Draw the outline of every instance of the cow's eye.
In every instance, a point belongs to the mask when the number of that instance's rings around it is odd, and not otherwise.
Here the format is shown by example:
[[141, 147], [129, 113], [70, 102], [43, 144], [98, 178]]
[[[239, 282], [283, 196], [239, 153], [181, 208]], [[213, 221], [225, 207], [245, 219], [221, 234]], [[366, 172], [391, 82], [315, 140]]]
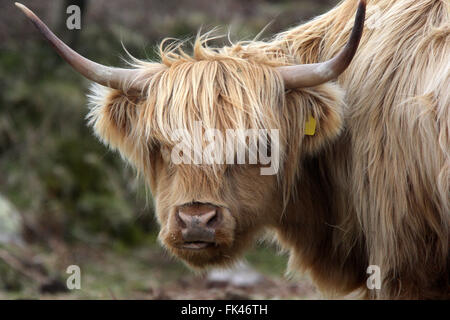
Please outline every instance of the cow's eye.
[[233, 166], [231, 165], [227, 165], [225, 168], [225, 169], [224, 173], [226, 177], [231, 177], [233, 172], [232, 173], [233, 169]]
[[161, 155], [163, 159], [166, 163], [170, 163], [171, 161], [171, 150], [168, 148], [164, 146], [160, 148], [161, 152]]

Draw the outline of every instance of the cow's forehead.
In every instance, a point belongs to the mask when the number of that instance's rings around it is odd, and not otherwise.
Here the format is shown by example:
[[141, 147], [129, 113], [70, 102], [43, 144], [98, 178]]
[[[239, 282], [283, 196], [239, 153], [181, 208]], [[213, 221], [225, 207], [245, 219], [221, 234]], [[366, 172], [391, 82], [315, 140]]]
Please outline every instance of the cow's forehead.
[[228, 130], [252, 130], [277, 129], [282, 128], [284, 96], [283, 85], [279, 78], [273, 75], [275, 71], [269, 66], [259, 66], [244, 60], [219, 59], [217, 60], [185, 61], [174, 64], [156, 75], [149, 84], [148, 95], [143, 102], [142, 122], [151, 132], [153, 137], [164, 144], [173, 144], [175, 136], [185, 135], [198, 136], [198, 131], [213, 133], [218, 132], [225, 136]]

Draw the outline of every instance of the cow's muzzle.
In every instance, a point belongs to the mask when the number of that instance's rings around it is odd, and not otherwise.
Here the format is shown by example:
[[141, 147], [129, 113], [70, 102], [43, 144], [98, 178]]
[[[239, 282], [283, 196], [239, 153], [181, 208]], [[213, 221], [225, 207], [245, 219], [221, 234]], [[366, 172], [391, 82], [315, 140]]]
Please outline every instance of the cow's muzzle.
[[216, 230], [220, 225], [222, 221], [222, 214], [219, 207], [210, 204], [196, 203], [192, 203], [178, 207], [176, 213], [176, 221], [181, 231], [181, 235], [184, 242], [181, 246], [184, 249], [203, 249], [215, 245], [216, 241]]

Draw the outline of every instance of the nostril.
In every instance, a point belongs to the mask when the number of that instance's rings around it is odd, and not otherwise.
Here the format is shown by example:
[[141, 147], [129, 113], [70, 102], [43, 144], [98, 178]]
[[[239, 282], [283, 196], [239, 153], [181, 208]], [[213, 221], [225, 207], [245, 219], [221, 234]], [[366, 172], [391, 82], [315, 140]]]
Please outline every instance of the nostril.
[[205, 227], [209, 227], [212, 220], [214, 220], [217, 215], [217, 214], [216, 210], [212, 210], [199, 216], [197, 216], [200, 221], [201, 225]]
[[189, 225], [190, 225], [191, 218], [192, 217], [180, 211], [178, 211], [177, 214], [177, 220], [181, 228], [185, 228]]
[[210, 216], [206, 222], [206, 226], [210, 228], [213, 228], [217, 226], [219, 222], [220, 214], [218, 211], [214, 211], [214, 214]]

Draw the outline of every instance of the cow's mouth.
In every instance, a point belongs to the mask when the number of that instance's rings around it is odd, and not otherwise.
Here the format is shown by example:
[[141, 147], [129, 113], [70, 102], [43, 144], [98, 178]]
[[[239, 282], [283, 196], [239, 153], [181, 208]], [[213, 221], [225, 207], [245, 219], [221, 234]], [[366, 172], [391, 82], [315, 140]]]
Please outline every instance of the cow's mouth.
[[215, 245], [215, 243], [214, 242], [198, 241], [193, 241], [191, 242], [184, 242], [181, 246], [182, 249], [195, 250], [199, 250], [207, 248]]

